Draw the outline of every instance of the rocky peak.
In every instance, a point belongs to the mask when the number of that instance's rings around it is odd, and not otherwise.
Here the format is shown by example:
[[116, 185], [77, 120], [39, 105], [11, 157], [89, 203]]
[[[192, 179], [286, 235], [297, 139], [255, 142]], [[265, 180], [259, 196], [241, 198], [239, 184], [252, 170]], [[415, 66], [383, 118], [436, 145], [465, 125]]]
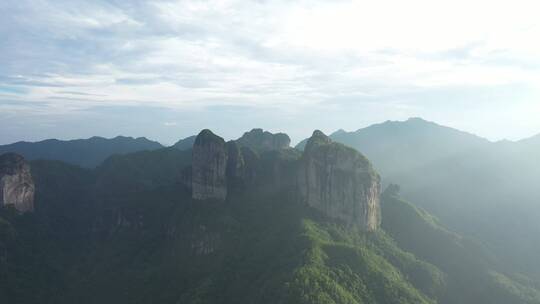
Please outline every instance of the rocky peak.
[[225, 200], [227, 193], [227, 189], [226, 172], [228, 160], [228, 151], [224, 140], [207, 129], [200, 132], [196, 139], [193, 147], [192, 170], [192, 175], [191, 179], [192, 185], [192, 196], [194, 199], [201, 200], [213, 199], [218, 200]]
[[214, 134], [211, 130], [207, 129], [203, 129], [197, 136], [195, 139], [194, 145], [199, 145], [197, 146], [205, 145], [209, 145], [217, 143], [220, 144], [225, 144], [225, 143], [224, 139], [219, 136]]
[[13, 205], [15, 209], [21, 212], [34, 211], [34, 198], [35, 186], [30, 173], [30, 167], [23, 157], [14, 153], [7, 153], [0, 156], [0, 205]]
[[266, 150], [276, 150], [285, 149], [289, 147], [291, 141], [288, 135], [284, 133], [278, 133], [274, 134], [263, 130], [259, 128], [255, 128], [248, 132], [244, 133], [242, 137], [237, 140], [237, 143], [241, 146], [249, 147], [257, 151]]
[[298, 190], [302, 201], [324, 213], [329, 217], [341, 220], [351, 225], [358, 226], [366, 230], [376, 230], [380, 223], [380, 208], [379, 204], [380, 188], [380, 179], [378, 175], [373, 169], [369, 161], [361, 154], [355, 150], [344, 145], [333, 142], [330, 138], [317, 129], [308, 141], [301, 160], [298, 178]]
[[306, 145], [306, 149], [312, 149], [318, 146], [330, 144], [332, 141], [329, 137], [319, 130], [315, 130], [312, 135], [309, 139]]

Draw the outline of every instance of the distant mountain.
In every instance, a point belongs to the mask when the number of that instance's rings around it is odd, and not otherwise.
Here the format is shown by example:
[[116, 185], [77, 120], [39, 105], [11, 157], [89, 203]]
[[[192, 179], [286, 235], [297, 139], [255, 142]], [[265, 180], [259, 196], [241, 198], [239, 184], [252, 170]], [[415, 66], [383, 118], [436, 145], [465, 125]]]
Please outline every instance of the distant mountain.
[[516, 142], [517, 145], [524, 147], [529, 146], [533, 148], [533, 149], [537, 149], [537, 151], [540, 151], [540, 134], [533, 136]]
[[339, 135], [344, 133], [348, 133], [343, 129], [339, 129], [334, 132], [330, 134], [332, 135], [329, 136], [334, 136]]
[[[411, 170], [422, 166], [428, 163], [468, 150], [484, 146], [491, 142], [477, 136], [418, 118], [411, 118], [405, 121], [388, 121], [351, 132], [340, 130], [329, 136], [334, 140], [352, 147], [363, 153], [372, 161], [383, 177], [387, 177], [402, 172]], [[298, 149], [303, 149], [305, 140], [296, 145]]]
[[86, 139], [66, 140], [49, 139], [37, 142], [19, 142], [0, 146], [0, 154], [11, 152], [17, 153], [23, 156], [28, 160], [42, 159], [53, 160], [58, 160], [83, 167], [91, 168], [98, 165], [111, 155], [128, 153], [147, 150], [154, 150], [164, 147], [157, 142], [149, 140], [143, 137], [136, 138], [130, 137], [119, 136], [114, 138], [108, 139], [100, 137], [93, 137]]
[[193, 135], [180, 140], [173, 145], [172, 147], [179, 150], [188, 150], [192, 148], [196, 138], [196, 135]]

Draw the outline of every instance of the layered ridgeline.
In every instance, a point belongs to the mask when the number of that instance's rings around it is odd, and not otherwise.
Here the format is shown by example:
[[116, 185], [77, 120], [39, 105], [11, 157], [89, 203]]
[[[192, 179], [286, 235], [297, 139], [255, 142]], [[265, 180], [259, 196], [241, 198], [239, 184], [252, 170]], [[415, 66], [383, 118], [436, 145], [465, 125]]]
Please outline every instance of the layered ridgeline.
[[29, 166], [35, 190], [33, 211], [22, 212], [10, 206], [0, 209], [0, 302], [7, 303], [398, 303], [540, 303], [540, 296], [533, 281], [504, 269], [478, 242], [446, 230], [429, 214], [399, 199], [395, 186], [380, 194], [380, 179], [367, 158], [352, 148], [334, 142], [319, 131], [314, 132], [303, 152], [289, 147], [283, 136], [256, 131], [260, 136], [249, 136], [249, 141], [226, 141], [208, 130], [203, 130], [194, 141], [193, 149], [181, 150], [173, 147], [110, 157], [95, 169], [86, 169], [56, 161], [32, 161]]
[[164, 147], [155, 141], [151, 141], [143, 137], [136, 138], [130, 137], [119, 136], [110, 139], [99, 137], [92, 137], [87, 139], [65, 140], [49, 139], [37, 142], [21, 142], [5, 145], [0, 145], [0, 154], [11, 152], [19, 154], [30, 160], [42, 159], [53, 160], [58, 160], [79, 166], [92, 168], [97, 166], [104, 160], [114, 154], [123, 154], [147, 150], [156, 150]]

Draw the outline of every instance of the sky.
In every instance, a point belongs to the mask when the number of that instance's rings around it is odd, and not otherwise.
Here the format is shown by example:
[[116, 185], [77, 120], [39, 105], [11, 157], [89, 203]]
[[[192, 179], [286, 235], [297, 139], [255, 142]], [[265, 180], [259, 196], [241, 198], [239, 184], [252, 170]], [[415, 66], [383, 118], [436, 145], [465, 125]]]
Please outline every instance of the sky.
[[296, 143], [315, 129], [331, 132], [341, 128], [350, 131], [388, 120], [404, 120], [410, 117], [419, 117], [495, 140], [505, 139], [516, 140], [540, 134], [540, 5], [532, 1], [462, 0], [356, 1], [279, 1], [242, 1], [40, 0], [1, 0], [0, 5], [0, 145], [21, 140], [34, 141], [49, 138], [69, 139], [95, 136], [144, 136], [168, 145], [208, 127], [226, 139], [237, 138], [245, 131], [258, 127], [275, 132], [287, 132]]

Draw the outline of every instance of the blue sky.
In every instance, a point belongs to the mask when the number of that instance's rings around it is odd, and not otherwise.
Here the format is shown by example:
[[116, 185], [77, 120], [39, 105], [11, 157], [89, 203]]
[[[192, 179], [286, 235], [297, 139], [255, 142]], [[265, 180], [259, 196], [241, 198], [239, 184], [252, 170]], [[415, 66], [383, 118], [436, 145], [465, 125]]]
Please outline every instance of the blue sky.
[[0, 7], [0, 144], [23, 140], [38, 140], [52, 137], [65, 139], [98, 136], [112, 137], [118, 135], [145, 136], [167, 144], [209, 127], [225, 138], [235, 138], [253, 127], [286, 132], [297, 142], [317, 128], [329, 132], [341, 128], [353, 130], [386, 120], [399, 120], [418, 116], [495, 140], [506, 138], [514, 140], [540, 133], [540, 22], [537, 14], [540, 8], [534, 1], [422, 1], [160, 1], [2, 0]]

